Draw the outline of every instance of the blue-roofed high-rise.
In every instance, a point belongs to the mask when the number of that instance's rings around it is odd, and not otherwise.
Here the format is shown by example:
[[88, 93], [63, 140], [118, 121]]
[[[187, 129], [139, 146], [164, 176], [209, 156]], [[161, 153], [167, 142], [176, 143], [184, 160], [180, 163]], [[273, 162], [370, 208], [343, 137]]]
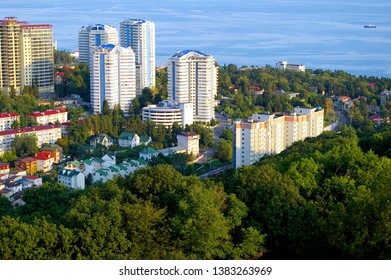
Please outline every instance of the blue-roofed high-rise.
[[113, 109], [115, 105], [119, 105], [124, 113], [125, 116], [129, 116], [129, 108], [133, 100], [136, 96], [135, 61], [134, 53], [131, 48], [124, 48], [118, 45], [110, 44], [102, 45], [94, 50], [91, 59], [91, 77], [90, 81], [91, 89], [91, 112], [95, 114], [100, 114], [103, 108], [103, 104], [106, 99], [110, 108]]
[[150, 88], [155, 86], [155, 68], [156, 64], [155, 59], [155, 24], [151, 22], [140, 19], [126, 19], [120, 23], [120, 45], [125, 48], [130, 47], [134, 50], [136, 60], [137, 90], [136, 89], [138, 95], [142, 93], [142, 89], [146, 87]]
[[205, 123], [209, 123], [213, 117], [214, 119], [214, 100], [217, 93], [217, 69], [215, 63], [215, 59], [211, 56], [197, 50], [183, 50], [172, 55], [169, 60], [167, 68], [168, 76], [168, 98], [173, 100], [177, 103], [185, 103], [189, 102], [193, 104], [193, 115], [194, 121], [199, 121]]
[[79, 62], [84, 62], [90, 64], [91, 55], [94, 49], [104, 44], [114, 44], [114, 45], [118, 44], [118, 30], [112, 26], [108, 25], [100, 24], [94, 24], [92, 25], [86, 25], [82, 27], [79, 31], [78, 43], [79, 45]]

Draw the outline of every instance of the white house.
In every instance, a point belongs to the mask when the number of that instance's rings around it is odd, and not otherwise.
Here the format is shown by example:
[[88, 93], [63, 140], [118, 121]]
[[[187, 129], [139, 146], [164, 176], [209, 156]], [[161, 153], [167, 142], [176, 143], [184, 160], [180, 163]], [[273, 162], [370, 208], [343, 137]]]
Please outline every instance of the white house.
[[112, 155], [106, 154], [101, 158], [103, 161], [104, 162], [100, 165], [103, 167], [108, 167], [112, 166], [116, 164], [116, 159], [115, 155]]
[[37, 154], [36, 154], [34, 158], [37, 162], [37, 171], [42, 171], [46, 173], [52, 170], [55, 158], [53, 157], [49, 154], [45, 154], [41, 152]]
[[146, 147], [139, 153], [139, 157], [143, 159], [148, 161], [152, 159], [152, 158], [157, 156], [159, 153], [158, 151], [151, 147]]
[[199, 152], [199, 134], [198, 134], [194, 132], [182, 132], [177, 135], [178, 146], [180, 147], [184, 147], [186, 150], [187, 154], [191, 154], [194, 156], [198, 156]]
[[120, 176], [124, 177], [131, 174], [132, 173], [138, 169], [146, 166], [147, 162], [142, 159], [138, 159], [140, 160], [135, 160], [125, 161], [122, 163], [117, 165], [113, 165], [109, 167], [104, 167], [98, 170], [92, 174], [94, 183], [99, 182], [97, 181], [106, 182], [107, 180], [111, 180], [116, 176]]
[[118, 142], [119, 146], [124, 147], [134, 147], [140, 145], [140, 138], [136, 133], [128, 132], [122, 132], [119, 137], [118, 140]]
[[90, 145], [95, 147], [96, 148], [98, 144], [105, 146], [107, 148], [109, 148], [112, 144], [113, 146], [114, 141], [111, 137], [105, 134], [99, 134], [101, 135], [94, 136], [90, 141]]
[[140, 137], [140, 144], [143, 145], [147, 145], [151, 143], [152, 142], [152, 138], [149, 136], [143, 135], [141, 136]]
[[68, 188], [77, 189], [84, 189], [85, 187], [85, 178], [84, 174], [78, 171], [74, 170], [60, 169], [58, 173], [58, 182], [62, 183], [68, 187]]

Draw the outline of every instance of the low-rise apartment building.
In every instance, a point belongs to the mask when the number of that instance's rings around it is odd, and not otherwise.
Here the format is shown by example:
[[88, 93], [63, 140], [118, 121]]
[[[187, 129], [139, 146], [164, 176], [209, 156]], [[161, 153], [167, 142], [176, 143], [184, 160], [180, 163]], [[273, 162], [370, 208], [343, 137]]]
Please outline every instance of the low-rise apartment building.
[[295, 142], [310, 137], [314, 137], [320, 135], [323, 131], [324, 110], [320, 107], [314, 108], [300, 108], [298, 107], [288, 114], [255, 114], [245, 122], [238, 119], [234, 122], [234, 142], [233, 147], [234, 151], [233, 160], [233, 165], [238, 168], [244, 165], [250, 165], [256, 162], [265, 155], [277, 154], [284, 150]]
[[61, 126], [57, 124], [58, 125], [47, 125], [31, 127], [24, 128], [18, 129], [12, 129], [4, 131], [0, 131], [0, 156], [6, 151], [11, 149], [12, 143], [17, 136], [24, 134], [32, 134], [36, 135], [38, 141], [37, 143], [40, 148], [45, 144], [53, 144], [62, 137], [61, 132]]
[[20, 115], [16, 113], [12, 112], [7, 112], [5, 113], [0, 113], [0, 131], [9, 130], [7, 129], [12, 129], [12, 126], [15, 121], [21, 122], [20, 121]]
[[166, 127], [170, 127], [176, 122], [182, 127], [193, 124], [193, 104], [189, 102], [190, 103], [182, 103], [178, 104], [170, 100], [165, 100], [160, 102], [156, 105], [149, 105], [142, 109], [142, 118], [145, 122], [148, 119], [154, 122], [154, 123], [163, 125]]
[[61, 108], [57, 109], [49, 110], [42, 112], [35, 112], [32, 114], [27, 114], [26, 116], [30, 118], [35, 122], [40, 125], [52, 124], [59, 123], [63, 123], [68, 121], [68, 112], [64, 108]]

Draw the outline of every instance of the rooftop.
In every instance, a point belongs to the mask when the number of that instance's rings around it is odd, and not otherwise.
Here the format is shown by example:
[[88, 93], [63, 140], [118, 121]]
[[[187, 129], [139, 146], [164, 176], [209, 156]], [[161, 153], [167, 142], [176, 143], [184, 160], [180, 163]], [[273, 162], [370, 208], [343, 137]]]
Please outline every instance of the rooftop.
[[133, 139], [135, 137], [136, 133], [132, 132], [122, 132], [119, 136], [118, 140], [119, 139], [127, 140], [129, 139]]
[[112, 50], [117, 46], [113, 44], [104, 44], [106, 45], [101, 45], [99, 48], [99, 50]]
[[156, 149], [155, 151], [155, 149], [151, 147], [147, 147], [141, 151], [140, 154], [154, 154], [158, 153]]
[[63, 108], [58, 108], [60, 109], [49, 110], [42, 112], [35, 112], [31, 114], [27, 114], [27, 116], [39, 117], [43, 116], [54, 115], [67, 112], [68, 111]]
[[142, 24], [146, 22], [145, 20], [141, 19], [128, 19], [123, 21], [125, 23], [139, 24]]
[[19, 115], [19, 114], [12, 112], [8, 112], [4, 113], [0, 113], [0, 118], [16, 117], [21, 115]]
[[41, 131], [50, 129], [61, 128], [61, 126], [59, 125], [43, 125], [43, 126], [25, 127], [27, 128], [14, 129], [2, 131], [0, 131], [0, 136], [4, 136], [16, 134], [33, 132], [34, 131]]
[[179, 133], [179, 135], [188, 136], [196, 136], [200, 135], [196, 133], [197, 132], [191, 131], [189, 132], [183, 132]]
[[171, 56], [174, 58], [177, 57], [182, 57], [189, 54], [195, 54], [200, 55], [206, 57], [210, 56], [200, 51], [196, 50], [183, 50], [178, 52]]
[[60, 169], [58, 173], [59, 176], [73, 177], [79, 175], [80, 173], [80, 172], [73, 170]]

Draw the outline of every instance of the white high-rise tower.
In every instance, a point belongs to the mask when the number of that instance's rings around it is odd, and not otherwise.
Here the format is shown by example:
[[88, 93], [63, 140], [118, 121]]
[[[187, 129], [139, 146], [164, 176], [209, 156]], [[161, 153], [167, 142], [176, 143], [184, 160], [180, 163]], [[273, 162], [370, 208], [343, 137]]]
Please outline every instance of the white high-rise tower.
[[155, 59], [155, 27], [154, 23], [148, 21], [137, 19], [126, 19], [120, 23], [120, 45], [123, 47], [131, 47], [135, 54], [136, 59], [137, 89], [137, 95], [141, 94], [143, 88], [148, 87], [150, 88], [155, 86], [155, 68], [156, 64]]
[[193, 115], [195, 121], [200, 121], [204, 123], [210, 122], [211, 119], [214, 118], [214, 100], [217, 93], [217, 69], [215, 65], [215, 59], [211, 56], [196, 50], [185, 50], [177, 53], [170, 57], [167, 68], [168, 74], [168, 97], [178, 103], [184, 103], [189, 102], [193, 103]]
[[93, 25], [88, 25], [82, 26], [79, 32], [78, 42], [79, 46], [79, 62], [84, 62], [90, 65], [90, 58], [95, 48], [107, 44], [111, 44], [118, 45], [118, 30], [112, 26], [108, 25], [98, 24]]
[[91, 77], [90, 81], [91, 87], [91, 111], [96, 114], [102, 113], [104, 99], [107, 100], [109, 106], [112, 110], [116, 104], [119, 104], [124, 113], [125, 116], [129, 116], [129, 107], [136, 94], [135, 71], [135, 58], [134, 53], [131, 48], [125, 48], [111, 44], [103, 45], [94, 50], [91, 61]]

